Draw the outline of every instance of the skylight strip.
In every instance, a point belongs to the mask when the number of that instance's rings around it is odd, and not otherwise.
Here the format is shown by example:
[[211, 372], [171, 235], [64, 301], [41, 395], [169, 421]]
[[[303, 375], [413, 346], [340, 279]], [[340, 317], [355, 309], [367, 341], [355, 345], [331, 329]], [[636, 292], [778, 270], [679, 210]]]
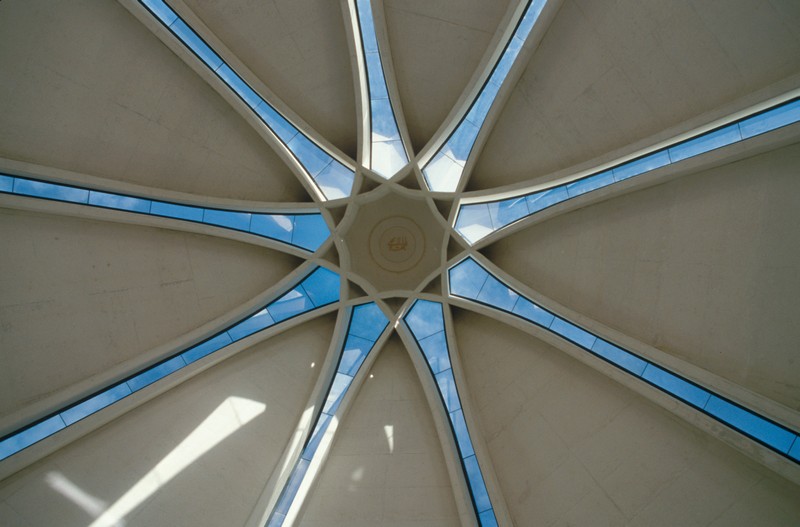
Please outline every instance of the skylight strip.
[[0, 438], [0, 460], [7, 458], [73, 424], [180, 370], [193, 363], [255, 333], [266, 329], [279, 323], [338, 301], [340, 282], [338, 273], [317, 266], [291, 289], [262, 308], [211, 337], [172, 356], [129, 376], [123, 380], [106, 387], [85, 398]]
[[425, 359], [437, 386], [440, 397], [448, 417], [455, 440], [475, 511], [480, 525], [485, 527], [496, 526], [497, 522], [489, 494], [473, 446], [461, 406], [460, 398], [453, 373], [446, 336], [442, 305], [436, 301], [417, 300], [406, 315], [404, 319]]
[[302, 168], [305, 175], [319, 191], [322, 198], [326, 200], [345, 198], [351, 194], [354, 178], [354, 171], [338, 160], [322, 146], [300, 130], [288, 119], [263, 98], [240, 76], [163, 0], [138, 0], [142, 5], [156, 18], [208, 68], [238, 96], [270, 130]]
[[762, 111], [751, 114], [710, 131], [694, 134], [689, 138], [650, 152], [633, 160], [624, 162], [567, 183], [501, 200], [488, 200], [460, 205], [455, 228], [471, 246], [493, 233], [525, 218], [530, 217], [550, 207], [585, 194], [652, 171], [662, 167], [699, 156], [800, 121], [800, 98], [795, 98]]
[[455, 192], [462, 179], [464, 168], [471, 155], [473, 147], [499, 92], [531, 31], [548, 0], [530, 0], [513, 33], [507, 41], [503, 52], [498, 59], [479, 92], [471, 103], [467, 112], [445, 142], [422, 169], [425, 180], [430, 190], [437, 192]]
[[282, 526], [291, 508], [299, 506], [295, 502], [302, 484], [309, 477], [308, 470], [312, 463], [323, 453], [319, 449], [320, 444], [337, 412], [357, 373], [387, 326], [389, 321], [374, 302], [353, 307], [346, 338], [339, 353], [338, 365], [325, 397], [323, 406], [316, 417], [316, 422], [292, 471], [266, 523], [266, 527], [277, 527]]
[[4, 193], [134, 213], [169, 218], [215, 226], [235, 231], [245, 232], [312, 252], [316, 251], [330, 236], [330, 232], [320, 212], [306, 213], [265, 213], [227, 210], [175, 203], [45, 181], [4, 174], [0, 174], [0, 193]]
[[369, 94], [370, 130], [370, 156], [368, 161], [368, 167], [383, 178], [389, 179], [407, 164], [409, 160], [403, 143], [390, 97], [378, 44], [372, 8], [370, 0], [355, 0], [356, 16], [358, 23], [361, 44], [359, 48], [367, 76], [366, 86]]
[[[505, 284], [469, 257], [449, 269], [449, 289], [452, 296], [470, 300], [518, 317], [549, 331], [555, 335], [572, 343], [623, 371], [657, 388], [678, 400], [699, 410], [727, 426], [745, 435], [795, 462], [800, 464], [800, 448], [791, 450], [798, 440], [798, 433], [738, 403], [731, 401], [707, 388], [699, 385], [664, 367], [631, 351], [616, 345], [537, 304]], [[475, 292], [475, 282], [485, 283], [480, 293]]]

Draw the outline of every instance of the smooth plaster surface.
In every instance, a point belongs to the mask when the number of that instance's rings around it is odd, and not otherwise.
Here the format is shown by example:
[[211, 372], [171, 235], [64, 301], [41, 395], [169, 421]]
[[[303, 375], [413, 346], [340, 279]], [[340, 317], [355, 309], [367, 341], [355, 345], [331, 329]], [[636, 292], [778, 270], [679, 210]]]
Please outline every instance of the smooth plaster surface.
[[[327, 316], [308, 323], [248, 349], [184, 383], [104, 427], [0, 483], [0, 525], [19, 527], [51, 525], [85, 527], [101, 512], [124, 497], [140, 504], [123, 517], [126, 527], [161, 525], [214, 527], [244, 524], [261, 490], [282, 453], [311, 393], [319, 368], [310, 366], [323, 360], [333, 328], [333, 316]], [[208, 430], [181, 447], [182, 442], [222, 405], [234, 396], [257, 408], [264, 404], [262, 412], [236, 423], [229, 435], [209, 449], [208, 438], [215, 435]], [[125, 494], [157, 466], [161, 466], [161, 474], [170, 474], [186, 460], [192, 460], [182, 470], [156, 488], [145, 486], [148, 493]], [[53, 484], [67, 479], [73, 485]], [[171, 462], [159, 465], [169, 454]], [[57, 488], [74, 490], [59, 492]]]
[[269, 0], [256, 2], [243, 0], [221, 2], [213, 0], [185, 0], [186, 4], [233, 53], [286, 104], [320, 134], [352, 158], [356, 158], [356, 125], [355, 94], [350, 69], [350, 58], [341, 6], [336, 0]]
[[0, 156], [158, 188], [220, 197], [267, 201], [310, 201], [299, 182], [264, 140], [214, 90], [118, 2], [102, 0], [49, 1], [41, 0], [10, 0], [0, 4], [0, 101], [3, 124], [0, 128]]
[[792, 146], [608, 200], [527, 228], [489, 247], [487, 254], [502, 269], [546, 296], [600, 322], [791, 407], [800, 410], [800, 363], [797, 359], [797, 343], [800, 338], [800, 326], [795, 322], [797, 299], [800, 294], [800, 275], [796, 264], [800, 255], [800, 212], [795, 199], [800, 190], [797, 168], [800, 157], [800, 144]]
[[591, 0], [566, 0], [501, 113], [475, 168], [467, 189], [484, 189], [543, 176], [637, 142], [800, 72], [800, 4], [792, 0], [663, 1], [659, 0], [622, 0], [608, 3]]
[[541, 341], [518, 330], [468, 312], [456, 310], [454, 317], [460, 352], [476, 410], [508, 507], [517, 525], [565, 526], [569, 525], [616, 526], [789, 526], [800, 522], [800, 488], [774, 474], [621, 385]]
[[274, 251], [229, 240], [160, 229], [0, 209], [0, 243], [8, 249], [0, 260], [0, 415], [5, 415], [40, 398], [98, 374], [180, 336], [230, 311], [277, 283], [297, 265], [296, 259]]
[[443, 454], [428, 404], [412, 364], [397, 337], [389, 341], [376, 361], [352, 406], [340, 426], [330, 454], [297, 525], [308, 527], [334, 527], [424, 525], [459, 526], [458, 515]]

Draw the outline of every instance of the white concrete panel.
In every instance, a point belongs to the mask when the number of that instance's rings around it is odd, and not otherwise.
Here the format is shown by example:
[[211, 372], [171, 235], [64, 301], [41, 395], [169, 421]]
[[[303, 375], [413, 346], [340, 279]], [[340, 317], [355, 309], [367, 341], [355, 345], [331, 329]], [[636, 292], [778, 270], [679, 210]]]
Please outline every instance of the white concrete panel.
[[119, 3], [99, 0], [56, 1], [33, 0], [3, 2], [0, 8], [0, 96], [0, 154], [6, 157], [154, 187], [222, 197], [270, 201], [309, 199], [299, 183], [275, 153], [227, 103]]
[[800, 192], [797, 167], [800, 162], [800, 145], [794, 145], [607, 201], [560, 216], [509, 237], [488, 248], [494, 263], [545, 295], [585, 315], [795, 409], [800, 408], [800, 363], [796, 359], [800, 328], [795, 322], [800, 279], [797, 263], [800, 253], [800, 213], [794, 197]]
[[509, 4], [508, 0], [485, 2], [461, 0], [414, 0], [410, 1], [385, 0], [385, 15], [395, 73], [410, 136], [415, 149], [418, 153], [443, 122], [473, 75]]
[[516, 525], [708, 525], [722, 516], [750, 519], [753, 525], [792, 525], [800, 521], [799, 487], [775, 475], [694, 427], [690, 426], [621, 385], [529, 335], [472, 313], [456, 311], [455, 321], [463, 363], [496, 472]]
[[600, 2], [592, 0], [566, 0], [502, 112], [477, 164], [469, 188], [480, 189], [526, 180], [581, 163], [633, 143], [736, 100], [800, 72], [800, 36], [785, 12], [792, 9], [793, 0], [737, 0], [727, 1], [683, 0], [675, 2], [627, 0]]
[[351, 408], [341, 424], [331, 452], [303, 511], [300, 525], [333, 527], [423, 525], [460, 525], [446, 466], [430, 410], [410, 359], [397, 338], [392, 338], [382, 351]]
[[186, 4], [235, 55], [286, 104], [326, 139], [355, 160], [356, 154], [356, 127], [355, 94], [350, 68], [349, 48], [346, 40], [344, 20], [339, 3], [328, 0], [271, 0], [260, 2], [241, 0], [221, 2], [213, 0], [185, 0]]
[[0, 413], [5, 415], [40, 398], [98, 374], [180, 336], [228, 312], [275, 284], [298, 264], [294, 258], [259, 247], [211, 237], [158, 229], [0, 209], [0, 242], [5, 249], [0, 264]]
[[101, 519], [119, 518], [127, 526], [242, 526], [280, 456], [315, 382], [318, 369], [310, 365], [322, 361], [333, 329], [333, 318], [329, 316], [309, 322], [245, 351], [190, 380], [14, 476], [0, 482], [0, 525], [31, 525], [88, 526]]

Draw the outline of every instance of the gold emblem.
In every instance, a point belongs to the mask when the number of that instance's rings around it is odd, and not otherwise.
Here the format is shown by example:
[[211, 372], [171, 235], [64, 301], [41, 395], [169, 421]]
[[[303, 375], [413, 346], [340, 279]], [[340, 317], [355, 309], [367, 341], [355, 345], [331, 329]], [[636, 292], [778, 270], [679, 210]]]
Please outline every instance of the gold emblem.
[[403, 236], [397, 236], [392, 238], [388, 241], [388, 245], [389, 251], [393, 252], [404, 251], [407, 249], [408, 244], [407, 239]]

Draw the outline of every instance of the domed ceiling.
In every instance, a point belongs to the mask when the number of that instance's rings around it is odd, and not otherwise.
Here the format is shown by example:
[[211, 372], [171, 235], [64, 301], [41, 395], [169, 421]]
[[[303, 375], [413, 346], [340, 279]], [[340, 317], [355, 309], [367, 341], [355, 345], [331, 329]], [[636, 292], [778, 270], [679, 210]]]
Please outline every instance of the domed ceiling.
[[800, 521], [800, 366], [797, 354], [800, 240], [800, 178], [800, 8], [792, 0], [715, 2], [540, 0], [266, 0], [7, 1], [0, 3], [0, 208], [4, 251], [0, 272], [0, 525], [32, 525], [793, 525]]

